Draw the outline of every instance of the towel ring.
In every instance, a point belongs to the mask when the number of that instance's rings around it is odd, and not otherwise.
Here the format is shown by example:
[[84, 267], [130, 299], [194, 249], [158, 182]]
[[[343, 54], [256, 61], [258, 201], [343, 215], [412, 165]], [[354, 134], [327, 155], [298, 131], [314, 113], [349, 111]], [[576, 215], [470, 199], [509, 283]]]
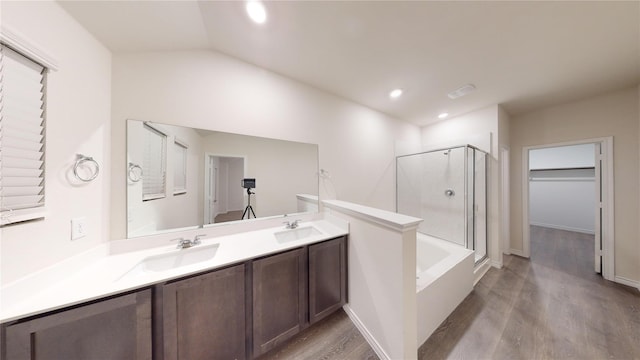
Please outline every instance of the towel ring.
[[[100, 168], [98, 163], [91, 157], [86, 156], [81, 154], [77, 154], [78, 158], [75, 163], [73, 170], [74, 174], [76, 178], [83, 182], [89, 182], [93, 180], [98, 176]], [[93, 173], [88, 177], [84, 177], [78, 174], [78, 168], [81, 166], [87, 165], [87, 163], [93, 164], [93, 166], [95, 169]]]
[[129, 162], [128, 173], [128, 177], [130, 181], [135, 182], [139, 182], [142, 178], [143, 173], [143, 169], [139, 165]]

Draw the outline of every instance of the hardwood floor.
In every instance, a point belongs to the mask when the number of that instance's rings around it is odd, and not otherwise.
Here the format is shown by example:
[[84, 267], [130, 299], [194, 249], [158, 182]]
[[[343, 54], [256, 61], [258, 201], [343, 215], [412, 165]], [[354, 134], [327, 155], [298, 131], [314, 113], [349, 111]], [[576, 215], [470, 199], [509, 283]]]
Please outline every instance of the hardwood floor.
[[[640, 359], [640, 292], [636, 289], [604, 280], [593, 270], [593, 236], [543, 228], [533, 227], [531, 235], [531, 260], [515, 256], [506, 256], [503, 270], [490, 269], [470, 294], [419, 349], [418, 358], [422, 360], [449, 359]], [[265, 355], [260, 359], [379, 359], [343, 311], [339, 311]]]
[[222, 214], [217, 215], [214, 220], [214, 223], [218, 223], [225, 222], [240, 220], [242, 219], [243, 211], [241, 210], [237, 210], [239, 211], [232, 211]]
[[377, 356], [343, 310], [340, 310], [306, 329], [285, 343], [262, 356], [260, 360], [290, 359], [327, 360], [349, 359], [378, 360]]
[[419, 359], [562, 359], [566, 358], [585, 359], [640, 359], [640, 292], [636, 289], [604, 280], [593, 272], [593, 237], [565, 231], [532, 227], [531, 238], [531, 260], [513, 256], [506, 256], [503, 270], [491, 269], [476, 286], [474, 290], [444, 322], [419, 350]]

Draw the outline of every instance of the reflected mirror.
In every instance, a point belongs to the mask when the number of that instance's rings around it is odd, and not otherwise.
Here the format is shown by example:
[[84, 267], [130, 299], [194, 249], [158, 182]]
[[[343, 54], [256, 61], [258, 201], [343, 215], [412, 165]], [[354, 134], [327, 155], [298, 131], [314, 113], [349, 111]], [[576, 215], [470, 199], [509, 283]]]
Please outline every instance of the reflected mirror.
[[215, 224], [303, 212], [318, 212], [318, 145], [280, 140], [133, 120], [127, 120], [127, 238], [195, 228]]

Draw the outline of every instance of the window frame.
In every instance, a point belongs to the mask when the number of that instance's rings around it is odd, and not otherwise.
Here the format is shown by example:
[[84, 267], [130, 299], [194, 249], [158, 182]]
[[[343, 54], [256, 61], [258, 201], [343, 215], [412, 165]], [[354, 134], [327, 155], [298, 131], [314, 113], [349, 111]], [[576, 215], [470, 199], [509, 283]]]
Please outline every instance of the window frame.
[[[47, 87], [48, 74], [51, 68], [32, 55], [35, 51], [21, 51], [25, 46], [15, 46], [16, 41], [7, 41], [5, 29], [0, 32], [0, 50], [2, 54], [2, 79], [7, 79], [6, 69], [16, 69], [16, 75], [33, 70], [32, 76], [39, 75], [39, 85], [38, 94], [29, 94], [28, 98], [39, 96], [40, 107], [35, 111], [41, 114], [30, 119], [23, 111], [19, 111], [20, 115], [10, 120], [5, 113], [1, 114], [4, 120], [0, 123], [0, 149], [3, 149], [2, 154], [13, 153], [13, 160], [9, 162], [22, 161], [36, 161], [41, 162], [38, 168], [23, 168], [10, 165], [0, 172], [0, 187], [3, 191], [0, 196], [0, 201], [4, 207], [0, 209], [0, 227], [23, 222], [42, 219], [47, 216], [46, 199], [46, 141], [47, 119]], [[7, 197], [21, 196], [40, 197], [36, 202], [5, 207]], [[40, 137], [40, 141], [26, 140], [26, 141], [40, 144], [39, 149], [29, 149], [18, 146], [14, 148], [16, 144], [1, 146], [11, 141], [23, 141], [33, 136]], [[6, 105], [7, 96], [6, 82], [1, 84], [3, 96], [0, 102], [2, 110], [12, 113]], [[6, 58], [11, 58], [13, 62], [23, 63], [27, 61], [28, 65], [14, 67], [6, 63]], [[21, 122], [38, 118], [37, 124], [33, 123], [29, 124]], [[24, 191], [32, 191], [39, 188], [37, 193], [24, 194]], [[23, 92], [16, 89], [10, 93], [19, 95]], [[6, 175], [9, 168], [12, 175]], [[7, 193], [6, 189], [16, 189]], [[7, 165], [0, 165], [1, 170]], [[31, 157], [38, 154], [37, 158]], [[14, 77], [14, 73], [8, 77]]]
[[[188, 146], [185, 142], [178, 139], [179, 138], [174, 137], [173, 145], [173, 163], [172, 161], [173, 169], [173, 195], [179, 195], [187, 193], [187, 173], [188, 165], [187, 167], [188, 153]], [[179, 169], [178, 165], [180, 164], [177, 160], [178, 158], [178, 149], [182, 150], [181, 151], [181, 174], [179, 173]], [[182, 187], [178, 187], [176, 179], [179, 176], [181, 176], [183, 185]]]
[[152, 157], [153, 153], [147, 154], [147, 144], [144, 145], [143, 152], [143, 161], [142, 192], [142, 202], [166, 198], [167, 186], [167, 142], [168, 138], [167, 134], [156, 126], [148, 122], [143, 122], [143, 131], [148, 131], [161, 137], [160, 154], [160, 171], [162, 179], [162, 191], [145, 193], [145, 180], [148, 180], [151, 175], [155, 172], [149, 170], [148, 157]]

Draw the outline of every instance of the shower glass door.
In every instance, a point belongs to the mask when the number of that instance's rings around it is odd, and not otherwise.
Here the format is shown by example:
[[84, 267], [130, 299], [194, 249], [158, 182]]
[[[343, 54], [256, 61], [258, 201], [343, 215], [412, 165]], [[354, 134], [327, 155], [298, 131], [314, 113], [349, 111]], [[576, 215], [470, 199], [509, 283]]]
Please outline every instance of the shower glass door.
[[460, 147], [444, 150], [406, 156], [397, 158], [397, 212], [424, 219], [420, 225], [418, 231], [425, 234], [466, 246], [465, 225], [465, 147]]
[[397, 157], [397, 212], [423, 219], [417, 230], [421, 233], [455, 243], [475, 251], [475, 260], [477, 264], [487, 257], [487, 153], [469, 145]]

